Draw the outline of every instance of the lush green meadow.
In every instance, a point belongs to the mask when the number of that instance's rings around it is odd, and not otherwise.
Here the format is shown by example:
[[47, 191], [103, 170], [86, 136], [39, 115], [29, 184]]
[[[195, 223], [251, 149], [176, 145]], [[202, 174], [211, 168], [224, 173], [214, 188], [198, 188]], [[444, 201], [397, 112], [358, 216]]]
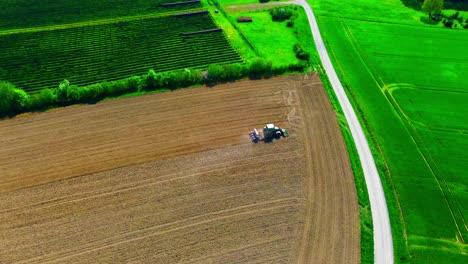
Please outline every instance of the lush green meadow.
[[48, 1], [38, 0], [5, 0], [0, 2], [0, 29], [22, 28], [27, 27], [34, 27], [78, 22], [123, 16], [142, 15], [157, 12], [161, 12], [190, 9], [200, 7], [200, 4], [194, 4], [166, 7], [161, 7], [162, 3], [177, 2], [169, 0], [115, 0], [53, 0]]
[[468, 259], [468, 232], [466, 220], [468, 207], [468, 116], [466, 112], [468, 105], [468, 49], [468, 32], [464, 30], [453, 30], [421, 23], [421, 18], [425, 14], [405, 7], [399, 0], [377, 1], [359, 0], [352, 3], [322, 0], [310, 1], [315, 10], [322, 33], [339, 75], [364, 123], [384, 181], [387, 199], [389, 203], [397, 262], [434, 263], [466, 263]]
[[[278, 65], [288, 65], [301, 62], [296, 57], [293, 47], [296, 43], [302, 43], [303, 46], [308, 47], [308, 51], [312, 53], [313, 47], [313, 39], [312, 39], [309, 27], [301, 27], [297, 26], [294, 28], [286, 26], [287, 21], [277, 22], [273, 22], [270, 14], [268, 10], [264, 11], [249, 12], [233, 13], [229, 13], [234, 20], [238, 17], [251, 17], [254, 22], [252, 23], [239, 23], [238, 28], [250, 42], [260, 56], [273, 61]], [[306, 25], [307, 18], [301, 7], [297, 7], [299, 15], [295, 23]], [[309, 30], [301, 34], [296, 34], [298, 28]], [[275, 31], [275, 35], [271, 33]], [[298, 39], [300, 35], [302, 39]]]
[[[266, 4], [261, 4], [257, 1], [251, 0], [220, 0], [220, 5], [223, 10], [224, 16], [218, 15], [214, 18], [225, 28], [234, 27], [238, 32], [231, 42], [238, 42], [245, 46], [249, 46], [255, 54], [267, 60], [271, 60], [275, 66], [282, 67], [290, 65], [305, 63], [305, 61], [297, 58], [294, 49], [294, 44], [300, 44], [310, 56], [308, 63], [314, 64], [316, 59], [316, 53], [306, 15], [302, 7], [298, 6], [288, 6], [294, 12], [293, 25], [287, 26], [289, 19], [282, 21], [273, 21], [270, 11], [278, 1], [272, 1]], [[240, 17], [251, 17], [253, 22], [249, 23], [238, 23], [236, 19]]]

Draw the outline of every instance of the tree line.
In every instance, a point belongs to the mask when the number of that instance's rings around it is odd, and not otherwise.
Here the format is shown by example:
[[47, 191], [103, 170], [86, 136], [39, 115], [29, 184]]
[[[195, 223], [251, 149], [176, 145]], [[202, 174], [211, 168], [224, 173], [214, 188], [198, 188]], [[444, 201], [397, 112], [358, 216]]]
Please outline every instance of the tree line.
[[55, 88], [45, 88], [36, 93], [29, 94], [10, 83], [5, 81], [0, 81], [0, 116], [13, 116], [19, 113], [30, 111], [41, 111], [50, 108], [69, 105], [79, 103], [95, 103], [107, 97], [114, 97], [125, 94], [137, 92], [145, 92], [161, 90], [173, 90], [194, 85], [201, 84], [213, 85], [221, 82], [234, 81], [246, 77], [253, 79], [267, 78], [276, 75], [282, 74], [286, 72], [302, 72], [307, 67], [306, 63], [295, 64], [281, 67], [273, 67], [272, 62], [264, 60], [263, 58], [252, 59], [249, 63], [242, 64], [238, 63], [223, 65], [215, 64], [209, 65], [206, 71], [199, 69], [188, 69], [160, 72], [156, 72], [152, 69], [142, 76], [135, 76], [116, 81], [103, 82], [85, 86], [79, 86], [71, 84], [68, 80], [64, 80]]

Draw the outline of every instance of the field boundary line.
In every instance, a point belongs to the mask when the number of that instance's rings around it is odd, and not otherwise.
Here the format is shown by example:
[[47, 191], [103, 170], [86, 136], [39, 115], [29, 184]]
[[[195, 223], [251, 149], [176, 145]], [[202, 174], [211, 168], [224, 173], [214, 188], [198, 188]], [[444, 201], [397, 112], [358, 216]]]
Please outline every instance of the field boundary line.
[[383, 187], [367, 140], [358, 119], [334, 68], [320, 33], [319, 27], [314, 15], [313, 11], [308, 3], [304, 0], [297, 0], [297, 3], [305, 9], [308, 18], [315, 44], [321, 60], [322, 64], [344, 113], [345, 117], [348, 122], [360, 159], [368, 191], [371, 208], [373, 226], [374, 228], [374, 262], [379, 264], [390, 263], [394, 262], [393, 242], [388, 210], [385, 198]]

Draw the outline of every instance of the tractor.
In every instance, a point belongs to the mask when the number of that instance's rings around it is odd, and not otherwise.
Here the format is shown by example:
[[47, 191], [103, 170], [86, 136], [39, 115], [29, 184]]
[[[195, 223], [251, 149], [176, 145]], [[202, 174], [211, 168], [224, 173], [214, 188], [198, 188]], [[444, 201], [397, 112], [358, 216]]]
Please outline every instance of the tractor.
[[267, 124], [263, 129], [263, 133], [258, 132], [257, 128], [253, 130], [249, 133], [250, 139], [251, 137], [252, 142], [257, 143], [260, 141], [268, 142], [272, 142], [275, 139], [279, 139], [282, 137], [288, 137], [289, 133], [287, 129], [281, 128], [272, 124]]

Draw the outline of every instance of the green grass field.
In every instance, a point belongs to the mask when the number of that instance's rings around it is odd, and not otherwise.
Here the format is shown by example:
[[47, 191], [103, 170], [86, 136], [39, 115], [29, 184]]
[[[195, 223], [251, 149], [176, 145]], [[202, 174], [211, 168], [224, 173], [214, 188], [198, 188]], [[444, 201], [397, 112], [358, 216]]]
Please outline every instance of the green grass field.
[[[248, 0], [225, 0], [220, 2], [229, 22], [223, 24], [223, 28], [227, 28], [229, 23], [235, 27], [241, 34], [236, 36], [238, 38], [245, 38], [248, 43], [251, 47], [256, 55], [272, 61], [275, 66], [284, 66], [301, 63], [301, 60], [297, 59], [293, 48], [296, 43], [301, 44], [307, 52], [311, 54], [311, 61], [313, 65], [317, 57], [310, 29], [304, 10], [299, 6], [292, 6], [297, 14], [293, 27], [286, 27], [287, 21], [278, 22], [273, 21], [269, 11], [273, 7], [265, 5], [262, 9], [258, 1]], [[252, 17], [253, 23], [237, 23], [237, 17]], [[242, 45], [246, 45], [245, 41], [234, 39], [231, 41], [242, 43]], [[254, 7], [244, 6], [251, 4], [259, 4], [259, 7]], [[229, 8], [234, 5], [241, 8]], [[271, 1], [272, 4], [279, 1]]]
[[135, 15], [142, 15], [157, 12], [162, 12], [189, 9], [199, 7], [201, 4], [193, 4], [169, 7], [160, 7], [162, 3], [178, 2], [171, 0], [102, 0], [98, 1], [92, 0], [56, 0], [43, 2], [43, 0], [5, 0], [0, 2], [0, 29], [22, 28], [71, 23], [107, 18]]
[[173, 17], [174, 10], [167, 13], [155, 13], [138, 16], [115, 17], [109, 19], [84, 22], [68, 25], [60, 24], [30, 29], [25, 32], [21, 29], [17, 29], [0, 31], [0, 80], [8, 81], [29, 92], [39, 90], [48, 87], [56, 87], [61, 80], [67, 79], [73, 84], [81, 86], [99, 82], [122, 79], [135, 75], [142, 75], [150, 69], [157, 71], [164, 71], [187, 68], [205, 67], [213, 63], [225, 63], [242, 62], [241, 56], [230, 46], [223, 32], [215, 32], [185, 36], [180, 33], [184, 33], [216, 28], [211, 16], [207, 14], [179, 17]]
[[398, 0], [379, 2], [367, 0], [357, 0], [352, 3], [322, 0], [310, 1], [318, 17], [321, 30], [339, 75], [364, 123], [374, 151], [378, 158], [378, 164], [385, 185], [386, 195], [389, 202], [397, 262], [434, 263], [466, 263], [468, 259], [468, 231], [466, 222], [468, 199], [467, 185], [468, 157], [468, 119], [466, 112], [468, 105], [468, 92], [466, 71], [468, 73], [468, 32], [463, 30], [453, 30], [421, 23], [421, 18], [424, 14], [407, 8]]

